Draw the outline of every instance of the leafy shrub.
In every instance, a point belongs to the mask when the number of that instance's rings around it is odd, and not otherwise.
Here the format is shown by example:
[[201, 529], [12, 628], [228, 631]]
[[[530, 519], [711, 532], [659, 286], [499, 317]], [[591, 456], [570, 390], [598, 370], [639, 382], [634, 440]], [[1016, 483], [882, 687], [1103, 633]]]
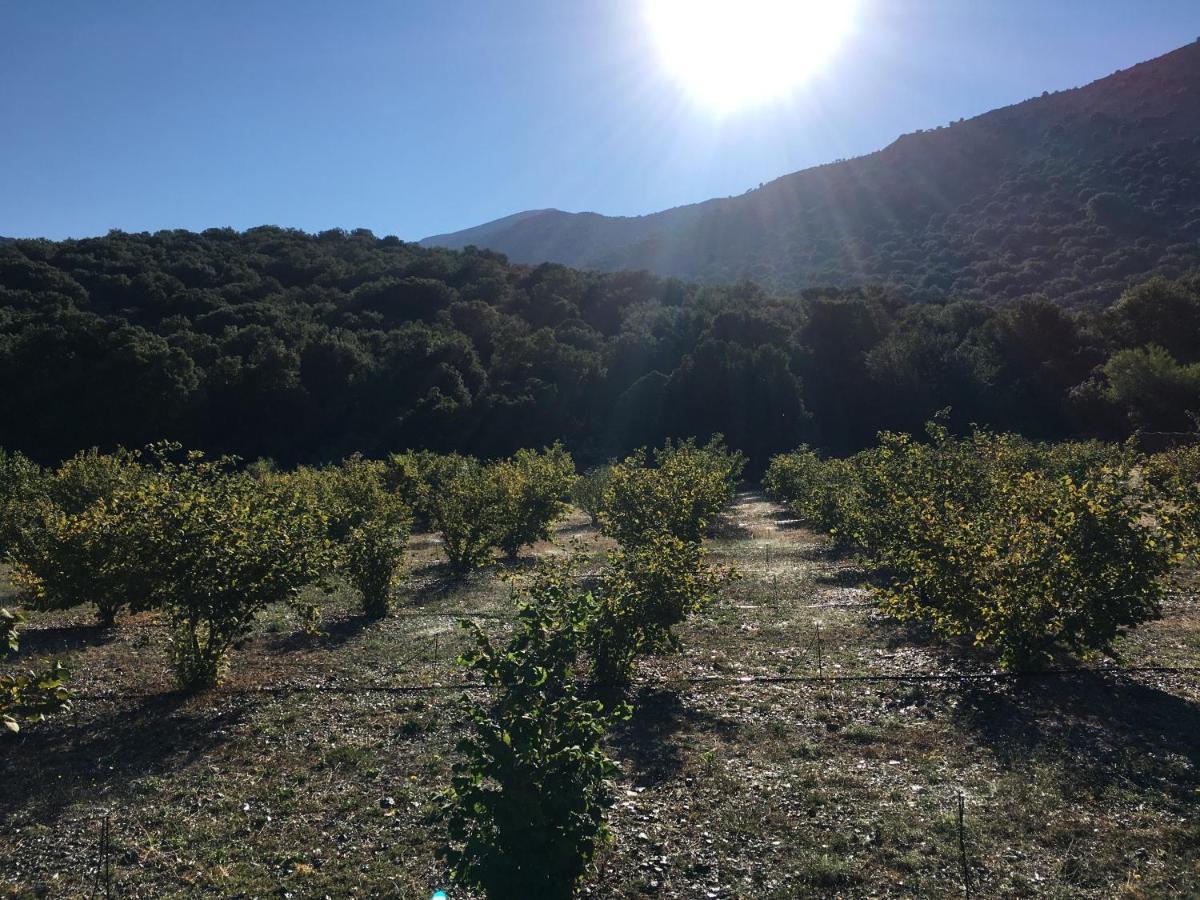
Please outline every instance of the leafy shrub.
[[630, 683], [637, 658], [648, 652], [649, 637], [643, 608], [639, 603], [644, 599], [636, 593], [618, 590], [604, 590], [593, 597], [594, 610], [588, 624], [587, 644], [591, 665], [591, 679], [594, 690], [601, 696], [607, 696], [624, 688]]
[[0, 559], [4, 558], [15, 545], [31, 514], [34, 499], [42, 495], [44, 491], [42, 468], [19, 453], [9, 453], [0, 447]]
[[745, 464], [742, 454], [728, 452], [718, 436], [702, 448], [690, 439], [676, 445], [669, 442], [664, 448], [654, 451], [652, 466], [645, 451], [639, 451], [612, 467], [600, 517], [603, 531], [626, 547], [649, 541], [654, 534], [669, 534], [687, 541], [700, 542], [706, 529], [730, 501]]
[[1159, 492], [1165, 502], [1161, 515], [1177, 535], [1183, 550], [1194, 557], [1200, 555], [1200, 445], [1190, 445], [1152, 455], [1147, 459], [1143, 472], [1146, 483]]
[[1200, 484], [1200, 444], [1192, 444], [1153, 454], [1145, 458], [1144, 477], [1158, 489], [1167, 491], [1176, 490]]
[[764, 477], [763, 486], [770, 497], [786, 504], [795, 516], [804, 524], [827, 531], [840, 531], [848, 511], [848, 504], [851, 499], [846, 492], [857, 484], [849, 471], [851, 464], [845, 460], [822, 458], [807, 446], [802, 446], [795, 451], [772, 458]]
[[245, 465], [245, 470], [249, 475], [257, 480], [264, 481], [268, 480], [275, 476], [279, 471], [279, 467], [274, 460], [268, 457], [260, 457]]
[[114, 453], [101, 453], [95, 449], [81, 452], [67, 460], [46, 479], [45, 490], [48, 497], [55, 506], [69, 515], [81, 512], [99, 502], [106, 501], [141, 476], [141, 452], [118, 448]]
[[348, 580], [361, 595], [364, 613], [381, 618], [389, 612], [392, 587], [402, 565], [412, 522], [411, 510], [400, 494], [387, 489], [385, 464], [352, 456], [339, 467], [323, 470], [328, 489], [320, 507], [327, 519], [329, 534], [339, 552], [339, 566]]
[[927, 424], [930, 443], [915, 441], [907, 434], [880, 432], [878, 445], [845, 459], [822, 459], [806, 446], [773, 460], [767, 474], [767, 488], [777, 498], [785, 501], [802, 522], [830, 533], [836, 545], [877, 555], [886, 551], [894, 539], [904, 508], [895, 503], [896, 485], [902, 485], [909, 493], [936, 492], [939, 496], [960, 495], [964, 497], [976, 487], [975, 470], [982, 461], [966, 453], [955, 457], [938, 455], [938, 448], [946, 442], [947, 430], [938, 420]]
[[379, 516], [366, 519], [351, 532], [345, 550], [345, 568], [350, 580], [362, 597], [364, 614], [374, 617], [385, 617], [391, 609], [391, 594], [396, 578], [402, 567], [408, 536], [407, 519], [402, 523]]
[[784, 503], [791, 503], [805, 492], [813, 480], [813, 472], [818, 470], [822, 461], [818, 454], [806, 445], [802, 445], [795, 450], [772, 457], [764, 474], [762, 484], [768, 497]]
[[114, 454], [99, 454], [93, 451], [77, 455], [43, 479], [43, 494], [27, 503], [13, 551], [13, 581], [24, 593], [29, 604], [40, 609], [66, 609], [85, 603], [95, 604], [99, 621], [105, 627], [113, 625], [120, 608], [127, 606], [136, 611], [147, 606], [144, 572], [135, 557], [139, 537], [125, 527], [123, 498], [144, 477], [139, 454], [120, 450]]
[[[375, 617], [385, 616], [390, 608], [392, 588], [401, 569], [412, 525], [412, 511], [393, 476], [395, 469], [391, 462], [372, 461], [355, 454], [341, 464], [318, 469], [303, 467], [282, 475], [268, 474], [259, 479], [265, 484], [278, 483], [293, 500], [320, 509], [333, 551], [334, 567], [361, 596], [364, 614]], [[310, 616], [316, 615], [310, 603], [301, 610]]]
[[[979, 430], [966, 439], [954, 439], [936, 421], [928, 426], [929, 440], [923, 443], [901, 434], [881, 433], [879, 446], [844, 461], [814, 462], [803, 453], [776, 466], [775, 481], [782, 491], [800, 491], [799, 509], [810, 505], [841, 540], [866, 552], [892, 578], [890, 587], [878, 592], [884, 608], [900, 619], [922, 621], [946, 637], [968, 636], [976, 645], [992, 647], [1006, 668], [1044, 665], [1058, 653], [1109, 651], [1117, 634], [1158, 615], [1163, 578], [1175, 554], [1176, 542], [1149, 488], [1136, 477], [1139, 461], [1131, 449], [1099, 444], [1049, 446]], [[804, 471], [803, 488], [787, 479]]]
[[707, 444], [696, 448], [693, 438], [680, 443], [673, 448], [669, 441], [663, 452], [666, 456], [698, 455], [704, 466], [720, 476], [724, 489], [724, 501], [729, 504], [734, 498], [737, 486], [746, 468], [748, 462], [747, 458], [742, 452], [729, 449], [720, 433], [711, 437]]
[[127, 607], [136, 612], [149, 606], [136, 555], [138, 536], [124, 527], [121, 511], [111, 503], [99, 502], [78, 514], [68, 515], [53, 507], [46, 507], [39, 514], [35, 532], [27, 532], [13, 558], [11, 578], [28, 605], [40, 609], [67, 609], [83, 603], [94, 603], [99, 624], [111, 628], [121, 608]]
[[515, 559], [521, 548], [541, 540], [550, 540], [554, 523], [565, 514], [567, 507], [565, 500], [576, 478], [573, 460], [559, 442], [541, 452], [521, 449], [510, 459], [498, 461], [487, 467], [487, 475], [494, 480], [499, 503], [495, 512], [498, 547], [511, 559]]
[[[0, 674], [0, 726], [8, 733], [19, 733], [21, 721], [39, 721], [49, 714], [69, 709], [71, 704], [70, 694], [65, 686], [68, 672], [61, 662], [55, 661], [50, 668], [40, 673], [29, 672], [14, 674]], [[19, 612], [0, 607], [0, 661], [19, 650], [18, 630], [23, 617]]]
[[196, 689], [218, 683], [224, 673], [229, 648], [249, 630], [258, 612], [271, 603], [286, 601], [328, 569], [332, 561], [325, 520], [314, 504], [277, 483], [260, 483], [247, 474], [232, 471], [230, 459], [205, 461], [199, 453], [189, 453], [182, 462], [172, 462], [160, 451], [158, 472], [139, 486], [130, 503], [129, 520], [141, 539], [143, 565], [150, 574], [151, 597], [167, 609], [172, 627], [171, 658], [181, 688]]
[[472, 730], [456, 747], [464, 759], [456, 764], [444, 807], [450, 843], [439, 851], [461, 883], [482, 889], [489, 897], [533, 897], [564, 900], [573, 896], [599, 842], [606, 836], [604, 813], [613, 800], [606, 781], [617, 768], [600, 747], [610, 724], [629, 715], [629, 707], [622, 705], [606, 714], [600, 703], [579, 698], [576, 689], [579, 650], [589, 619], [589, 602], [578, 592], [570, 566], [543, 566], [521, 603], [514, 633], [507, 646], [497, 648], [480, 628], [473, 624], [474, 648], [460, 659], [493, 692], [487, 700], [464, 700]]
[[577, 479], [572, 488], [571, 499], [574, 504], [589, 515], [593, 526], [599, 526], [605, 493], [610, 482], [612, 467], [608, 465], [593, 468]]
[[1006, 668], [1044, 665], [1061, 649], [1084, 653], [1111, 650], [1112, 640], [1124, 630], [1159, 616], [1162, 582], [1174, 555], [1169, 538], [1143, 522], [1143, 507], [1129, 500], [1129, 470], [1114, 469], [1096, 473], [1083, 483], [1028, 471], [1011, 480], [1006, 474], [991, 481], [986, 505], [967, 507], [929, 497], [912, 497], [908, 526], [899, 545], [888, 554], [888, 562], [900, 573], [883, 597], [885, 608], [899, 617], [927, 622], [941, 635], [968, 636], [978, 645], [993, 647]]
[[456, 458], [454, 473], [445, 478], [429, 496], [427, 502], [432, 527], [440, 533], [443, 547], [452, 571], [461, 574], [484, 565], [491, 560], [500, 529], [497, 516], [502, 500], [496, 479], [477, 461], [469, 458]]
[[857, 547], [884, 560], [892, 550], [903, 546], [906, 537], [905, 530], [912, 517], [912, 498], [929, 497], [939, 503], [956, 502], [973, 509], [985, 500], [982, 491], [989, 464], [985, 457], [962, 444], [950, 444], [947, 429], [937, 421], [927, 424], [928, 442], [916, 441], [906, 434], [887, 432], [880, 433], [878, 446], [850, 457], [845, 467], [833, 466], [830, 470], [834, 477], [846, 476], [850, 486], [836, 501], [836, 536], [841, 544]]
[[1011, 445], [1022, 460], [1021, 465], [1031, 471], [1040, 471], [1052, 477], [1068, 476], [1077, 481], [1083, 481], [1100, 467], [1124, 465], [1128, 448], [1122, 445], [1098, 440], [1051, 443], [1040, 443], [1026, 442], [1016, 436], [1008, 436]]
[[389, 491], [406, 499], [411, 506], [414, 517], [414, 526], [423, 530], [436, 527], [433, 521], [433, 501], [440, 491], [467, 466], [473, 463], [472, 459], [456, 454], [440, 454], [429, 451], [410, 451], [391, 455], [385, 464], [384, 481]]
[[732, 576], [732, 572], [709, 569], [705, 564], [705, 551], [700, 544], [666, 534], [655, 534], [647, 542], [628, 548], [620, 548], [609, 555], [609, 565], [601, 577], [588, 634], [588, 644], [593, 666], [593, 680], [600, 685], [615, 686], [628, 682], [635, 657], [648, 653], [675, 648], [678, 640], [671, 629], [705, 606], [723, 581]]

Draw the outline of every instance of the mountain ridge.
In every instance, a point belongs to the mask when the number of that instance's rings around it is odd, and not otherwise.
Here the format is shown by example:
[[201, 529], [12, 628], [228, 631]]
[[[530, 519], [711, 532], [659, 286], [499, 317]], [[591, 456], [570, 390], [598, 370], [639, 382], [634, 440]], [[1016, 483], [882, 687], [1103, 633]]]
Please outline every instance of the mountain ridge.
[[500, 252], [521, 263], [553, 262], [599, 270], [646, 269], [658, 275], [717, 282], [751, 279], [783, 291], [878, 282], [894, 283], [924, 294], [1007, 300], [1041, 293], [1079, 306], [1112, 300], [1133, 279], [1157, 272], [1173, 276], [1200, 262], [1200, 179], [1190, 177], [1200, 154], [1200, 42], [1195, 42], [1077, 88], [1042, 95], [945, 126], [910, 133], [871, 153], [790, 173], [736, 197], [715, 198], [641, 216], [615, 217], [550, 209], [526, 211], [469, 229], [424, 239], [421, 244], [459, 249], [473, 244]]

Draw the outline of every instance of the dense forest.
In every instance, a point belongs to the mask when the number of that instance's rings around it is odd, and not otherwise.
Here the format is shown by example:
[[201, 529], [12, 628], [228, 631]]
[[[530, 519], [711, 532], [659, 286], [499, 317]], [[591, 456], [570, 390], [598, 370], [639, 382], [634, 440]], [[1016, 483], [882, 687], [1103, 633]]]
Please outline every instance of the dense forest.
[[585, 464], [670, 437], [722, 433], [757, 465], [803, 441], [841, 452], [869, 445], [880, 428], [913, 430], [942, 407], [952, 407], [954, 419], [1046, 438], [1190, 429], [1189, 410], [1200, 410], [1200, 277], [1149, 280], [1101, 314], [1070, 311], [1042, 298], [1001, 306], [972, 302], [917, 302], [893, 289], [815, 290], [796, 297], [775, 297], [752, 285], [700, 286], [638, 273], [594, 274], [553, 265], [515, 266], [494, 252], [427, 249], [364, 231], [316, 234], [264, 227], [246, 231], [123, 233], [76, 241], [16, 240], [0, 250], [0, 445], [51, 462], [87, 446], [135, 446], [166, 437], [208, 450], [294, 463], [408, 448], [466, 451], [491, 458], [562, 438]]
[[789, 294], [812, 287], [888, 283], [926, 299], [966, 298], [1005, 302], [1042, 295], [1072, 306], [1096, 309], [1111, 303], [1127, 286], [1156, 274], [1174, 278], [1200, 264], [1200, 41], [1123, 71], [1081, 88], [1051, 93], [968, 120], [905, 135], [880, 152], [787, 175], [737, 197], [717, 199], [633, 219], [546, 210], [523, 213], [466, 231], [429, 238], [425, 244], [458, 248], [472, 244], [501, 251], [518, 262], [554, 262], [609, 271], [643, 268], [659, 275], [723, 284], [748, 279]]

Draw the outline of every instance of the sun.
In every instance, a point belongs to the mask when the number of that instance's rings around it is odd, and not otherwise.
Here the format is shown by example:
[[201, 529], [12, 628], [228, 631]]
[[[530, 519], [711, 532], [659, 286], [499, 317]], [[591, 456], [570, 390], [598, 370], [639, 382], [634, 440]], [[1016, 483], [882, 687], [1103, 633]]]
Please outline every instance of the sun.
[[700, 102], [717, 111], [728, 112], [776, 100], [794, 91], [825, 65], [849, 35], [857, 17], [857, 0], [645, 0], [647, 19], [664, 67]]

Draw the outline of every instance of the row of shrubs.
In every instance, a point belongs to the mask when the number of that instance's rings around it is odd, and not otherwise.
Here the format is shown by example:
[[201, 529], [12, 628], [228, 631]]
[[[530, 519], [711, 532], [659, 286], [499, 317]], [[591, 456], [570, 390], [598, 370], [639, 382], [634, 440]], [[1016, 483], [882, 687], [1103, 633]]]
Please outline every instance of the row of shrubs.
[[604, 533], [619, 542], [599, 572], [582, 575], [582, 557], [545, 561], [519, 596], [516, 626], [506, 643], [498, 645], [478, 624], [463, 622], [472, 634], [471, 648], [459, 659], [489, 690], [485, 696], [462, 698], [471, 728], [457, 746], [460, 757], [440, 808], [449, 840], [440, 854], [459, 883], [483, 890], [488, 897], [535, 897], [562, 900], [574, 896], [599, 841], [606, 835], [605, 813], [612, 800], [607, 780], [617, 768], [601, 747], [608, 729], [631, 716], [632, 708], [623, 698], [638, 658], [677, 646], [673, 628], [704, 605], [732, 571], [707, 567], [701, 538], [731, 497], [745, 461], [716, 442], [703, 447], [687, 442], [647, 453], [643, 452], [582, 478], [576, 500], [593, 514]]
[[[140, 451], [82, 452], [55, 469], [44, 470], [19, 454], [0, 453], [0, 550], [27, 607], [47, 610], [92, 604], [102, 625], [112, 625], [122, 610], [163, 609], [171, 625], [171, 658], [181, 687], [194, 690], [221, 680], [229, 647], [248, 631], [260, 610], [273, 603], [298, 603], [315, 625], [319, 607], [299, 601], [338, 577], [357, 590], [367, 615], [386, 615], [413, 524], [439, 532], [450, 570], [459, 575], [493, 560], [496, 550], [514, 558], [523, 547], [549, 538], [577, 478], [571, 456], [558, 444], [543, 451], [523, 450], [508, 459], [487, 463], [468, 457], [414, 451], [379, 461], [353, 457], [339, 465], [280, 472], [265, 464], [239, 468], [233, 458], [208, 459], [168, 443]], [[606, 470], [605, 485], [611, 482], [614, 511], [607, 519], [613, 528], [635, 501], [625, 496], [638, 488], [646, 454], [638, 454]], [[682, 472], [690, 462], [728, 456], [718, 442], [705, 449], [687, 442], [657, 452], [657, 460]]]
[[1166, 574], [1187, 547], [1194, 547], [1200, 453], [1194, 448], [1147, 461], [1128, 446], [1088, 442], [1047, 445], [978, 429], [966, 437], [954, 437], [937, 421], [929, 423], [925, 441], [904, 434], [882, 433], [877, 446], [845, 459], [825, 459], [807, 447], [773, 458], [763, 483], [769, 493], [787, 504], [801, 521], [830, 533], [837, 546], [864, 553], [886, 578], [886, 586], [874, 588], [883, 608], [901, 620], [920, 622], [946, 638], [963, 638], [995, 652], [1002, 667], [1013, 669], [1045, 667], [1066, 651], [1085, 656], [1113, 652], [1113, 641], [1124, 631], [1159, 616]]
[[209, 460], [166, 443], [141, 451], [83, 452], [54, 470], [43, 471], [18, 455], [0, 457], [0, 540], [26, 604], [37, 609], [62, 609], [94, 604], [100, 623], [112, 626], [121, 610], [164, 609], [172, 626], [171, 657], [182, 688], [204, 687], [220, 679], [228, 648], [250, 628], [258, 612], [270, 603], [297, 602], [306, 587], [329, 587], [331, 577], [338, 576], [360, 593], [365, 614], [386, 615], [415, 514], [439, 529], [451, 568], [460, 573], [488, 561], [497, 547], [514, 556], [522, 546], [545, 537], [566, 508], [564, 499], [575, 476], [570, 456], [558, 445], [541, 452], [523, 451], [511, 459], [485, 464], [469, 458], [411, 454], [380, 462], [354, 457], [339, 465], [277, 473], [263, 466], [242, 471], [231, 458]]
[[[339, 577], [359, 591], [366, 614], [384, 615], [413, 525], [439, 532], [450, 569], [461, 573], [550, 536], [571, 495], [617, 545], [597, 572], [585, 572], [583, 555], [544, 561], [517, 596], [516, 625], [503, 644], [470, 621], [471, 647], [459, 660], [487, 693], [462, 698], [470, 725], [441, 808], [448, 838], [441, 855], [457, 880], [492, 896], [572, 897], [603, 836], [614, 764], [600, 746], [609, 728], [633, 712], [624, 696], [639, 658], [676, 647], [675, 627], [706, 603], [732, 571], [708, 567], [701, 539], [731, 497], [746, 461], [716, 439], [704, 446], [688, 441], [638, 453], [580, 478], [560, 445], [488, 464], [456, 455], [409, 453], [378, 462], [355, 457], [339, 465], [279, 472], [263, 464], [240, 470], [232, 459], [209, 460], [166, 443], [137, 452], [83, 453], [50, 472], [16, 456], [0, 457], [0, 489], [6, 554], [29, 606], [46, 609], [93, 603], [102, 622], [111, 625], [122, 610], [161, 609], [171, 625], [171, 658], [181, 686], [193, 690], [219, 681], [230, 649], [269, 603], [298, 603], [302, 589]], [[6, 677], [0, 710], [8, 727], [69, 705], [61, 666], [44, 673]], [[16, 649], [18, 614], [0, 615], [5, 652]]]

